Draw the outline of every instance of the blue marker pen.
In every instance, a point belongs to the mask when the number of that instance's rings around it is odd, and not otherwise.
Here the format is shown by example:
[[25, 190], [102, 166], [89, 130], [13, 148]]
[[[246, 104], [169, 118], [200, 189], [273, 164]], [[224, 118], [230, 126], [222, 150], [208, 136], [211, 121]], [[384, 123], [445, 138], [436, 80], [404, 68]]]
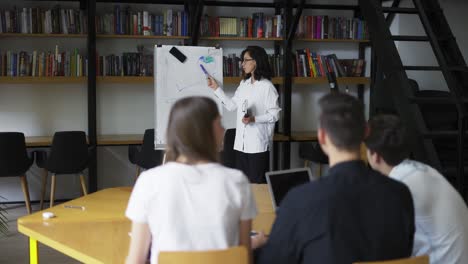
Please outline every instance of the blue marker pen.
[[202, 70], [208, 79], [209, 75], [210, 76], [207, 71], [202, 64], [199, 64]]

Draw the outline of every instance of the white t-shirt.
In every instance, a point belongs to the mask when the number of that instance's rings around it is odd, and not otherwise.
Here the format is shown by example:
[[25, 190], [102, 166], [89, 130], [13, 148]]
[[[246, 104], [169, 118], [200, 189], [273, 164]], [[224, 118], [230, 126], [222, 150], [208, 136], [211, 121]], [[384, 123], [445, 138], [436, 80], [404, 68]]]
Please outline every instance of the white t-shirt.
[[415, 223], [416, 227], [413, 250], [413, 255], [416, 256], [428, 254], [430, 258], [430, 263], [447, 264], [468, 264], [468, 208], [458, 193], [451, 185], [439, 172], [427, 165], [416, 161], [409, 160], [405, 160], [391, 170], [389, 176], [394, 179], [401, 181], [407, 185], [413, 197], [415, 210]]
[[180, 251], [226, 249], [226, 248], [239, 245], [239, 225], [241, 220], [253, 219], [257, 213], [256, 205], [248, 179], [242, 172], [224, 167], [216, 163], [189, 165], [174, 162], [170, 162], [164, 165], [143, 172], [138, 179], [132, 192], [125, 215], [133, 221], [148, 224], [152, 235], [151, 258], [151, 263], [156, 263], [159, 251]]
[[[246, 153], [258, 153], [267, 151], [269, 143], [273, 138], [274, 124], [279, 118], [280, 109], [278, 105], [278, 94], [272, 83], [267, 79], [256, 81], [252, 84], [250, 78], [241, 82], [232, 98], [227, 97], [220, 87], [214, 93], [220, 99], [227, 110], [232, 111], [237, 109], [236, 129], [236, 133], [234, 145], [234, 149]], [[255, 122], [246, 125], [241, 122], [244, 115], [243, 107], [246, 101], [246, 107], [255, 118]]]

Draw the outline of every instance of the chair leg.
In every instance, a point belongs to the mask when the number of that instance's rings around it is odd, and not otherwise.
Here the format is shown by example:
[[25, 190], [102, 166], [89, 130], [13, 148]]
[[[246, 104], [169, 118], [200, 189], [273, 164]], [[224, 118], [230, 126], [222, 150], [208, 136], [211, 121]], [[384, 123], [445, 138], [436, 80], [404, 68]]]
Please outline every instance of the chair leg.
[[135, 183], [140, 174], [140, 168], [137, 164], [136, 168], [135, 181]]
[[81, 186], [83, 194], [83, 195], [87, 195], [88, 194], [85, 182], [85, 179], [83, 174], [80, 174], [80, 178]]
[[28, 185], [26, 175], [24, 175], [20, 177], [21, 179], [21, 184], [23, 192], [25, 199], [26, 206], [28, 214], [31, 214], [31, 210], [30, 199]]
[[55, 188], [56, 174], [54, 174], [56, 173], [52, 174], [51, 181], [50, 199], [50, 207], [53, 207], [54, 202]]
[[43, 169], [43, 174], [42, 181], [41, 192], [40, 209], [41, 211], [43, 208], [43, 206], [45, 197], [47, 182], [48, 175], [48, 171], [45, 169]]

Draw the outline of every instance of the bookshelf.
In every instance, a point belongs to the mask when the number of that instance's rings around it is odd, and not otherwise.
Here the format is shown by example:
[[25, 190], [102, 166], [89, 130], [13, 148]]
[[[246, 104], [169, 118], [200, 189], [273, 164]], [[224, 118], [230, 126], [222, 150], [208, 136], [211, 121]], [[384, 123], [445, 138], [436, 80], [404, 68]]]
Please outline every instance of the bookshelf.
[[370, 43], [370, 40], [366, 40], [350, 39], [321, 39], [303, 38], [296, 38], [295, 41], [310, 42], [319, 42], [338, 43]]
[[[337, 82], [338, 84], [359, 85], [366, 85], [370, 84], [370, 78], [364, 77], [339, 77], [337, 78]], [[325, 77], [293, 77], [293, 81], [292, 79], [293, 84], [328, 84], [328, 79]]]
[[88, 36], [85, 34], [52, 34], [32, 33], [0, 33], [0, 38], [12, 38], [10, 37], [19, 38], [17, 37], [26, 38], [85, 38]]
[[[199, 26], [204, 7], [215, 8], [213, 7], [248, 8], [246, 15], [263, 10], [274, 11], [269, 13], [283, 14], [283, 21], [288, 21], [292, 27], [282, 29], [295, 31], [298, 26], [294, 26], [295, 11], [307, 9], [346, 10], [354, 12], [358, 9], [353, 6], [327, 5], [317, 5], [309, 6], [291, 5], [286, 1], [271, 1], [272, 3], [235, 2], [219, 1], [204, 1], [201, 14], [196, 14], [196, 1], [154, 1], [141, 1], [148, 5], [169, 6], [177, 6], [181, 9], [184, 3], [191, 17], [188, 25], [192, 27], [188, 36], [137, 35], [129, 34], [111, 34], [97, 33], [94, 18], [96, 14], [97, 5], [127, 5], [120, 2], [128, 2], [128, 6], [134, 4], [130, 1], [112, 1], [79, 1], [88, 3], [87, 12], [91, 15], [86, 34], [0, 33], [0, 40], [5, 41], [12, 39], [25, 39], [25, 41], [36, 41], [36, 39], [47, 39], [53, 41], [63, 39], [83, 40], [82, 46], [86, 46], [88, 59], [92, 61], [96, 59], [96, 52], [101, 53], [106, 50], [106, 43], [125, 42], [127, 46], [134, 45], [129, 43], [143, 43], [183, 44], [198, 45], [200, 41], [211, 44], [218, 42], [228, 46], [253, 45], [271, 45], [277, 54], [287, 54], [294, 51], [293, 45], [300, 43], [313, 49], [315, 45], [337, 44], [342, 45], [359, 45], [359, 59], [364, 57], [362, 49], [372, 43], [365, 39], [321, 39], [300, 37], [290, 34], [291, 38], [284, 32], [283, 37], [216, 37], [200, 36], [198, 31], [193, 33], [193, 28]], [[102, 90], [114, 91], [114, 84], [127, 87], [115, 89], [121, 91], [125, 89], [130, 90], [140, 86], [145, 89], [154, 83], [154, 78], [150, 76], [96, 76], [93, 70], [95, 66], [88, 69], [92, 74], [86, 77], [66, 77], [62, 76], [50, 77], [0, 77], [0, 85], [19, 84], [35, 85], [42, 84], [57, 84], [66, 89], [68, 85], [80, 84], [88, 89], [87, 97], [88, 133], [91, 145], [102, 145], [102, 136], [98, 135], [99, 118], [97, 118], [99, 109], [102, 105]], [[282, 107], [284, 112], [283, 127], [275, 136], [275, 142], [285, 142], [283, 167], [288, 167], [290, 153], [288, 143], [294, 140], [291, 124], [291, 116], [299, 113], [293, 113], [291, 107], [292, 102], [291, 95], [296, 88], [292, 85], [308, 86], [306, 88], [311, 90], [328, 84], [327, 78], [321, 77], [295, 77], [291, 75], [291, 60], [285, 59], [282, 66], [290, 65], [283, 69], [283, 77], [273, 77], [271, 82], [278, 87], [283, 103]], [[336, 83], [346, 85], [356, 85], [362, 90], [365, 85], [370, 85], [371, 81], [369, 77], [338, 77]], [[241, 77], [224, 77], [224, 84], [237, 85], [241, 81]], [[90, 171], [90, 181], [94, 181], [96, 187], [96, 172]], [[122, 145], [128, 141], [118, 141], [116, 145]], [[250, 7], [257, 11], [249, 11]], [[115, 145], [109, 143], [103, 145]], [[92, 184], [89, 190], [93, 190]], [[366, 67], [371, 66], [368, 62]], [[131, 134], [120, 134], [123, 136]], [[84, 4], [81, 8], [85, 8]]]
[[266, 38], [246, 37], [200, 37], [201, 40], [220, 41], [281, 41], [285, 40], [283, 38], [271, 37]]
[[33, 77], [29, 76], [27, 77], [0, 77], [0, 84], [32, 84], [30, 85], [39, 84], [49, 83], [62, 84], [68, 84], [79, 83], [84, 84], [88, 78], [84, 77], [67, 77], [63, 76], [47, 77]]
[[163, 36], [147, 35], [149, 36], [141, 35], [128, 35], [108, 34], [97, 34], [96, 37], [105, 39], [107, 38], [126, 39], [166, 39], [171, 40], [178, 39], [182, 40], [186, 39], [187, 40], [191, 38], [187, 36]]

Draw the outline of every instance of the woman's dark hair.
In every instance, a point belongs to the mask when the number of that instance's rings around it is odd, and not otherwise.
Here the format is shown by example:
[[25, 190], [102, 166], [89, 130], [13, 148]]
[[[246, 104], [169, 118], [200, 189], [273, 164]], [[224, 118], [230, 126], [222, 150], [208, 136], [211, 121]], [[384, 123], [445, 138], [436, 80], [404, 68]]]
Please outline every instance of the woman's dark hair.
[[402, 162], [405, 159], [409, 157], [410, 150], [411, 148], [408, 136], [408, 132], [398, 116], [386, 114], [384, 115], [379, 115], [375, 116], [368, 122], [369, 134], [365, 140], [366, 147], [372, 152], [375, 152], [381, 156], [388, 165], [395, 166]]
[[189, 165], [201, 160], [213, 162], [218, 162], [218, 154], [213, 127], [213, 122], [219, 115], [217, 104], [212, 99], [205, 97], [187, 97], [177, 101], [172, 107], [170, 112], [166, 135], [167, 139], [166, 161], [175, 161], [181, 155], [185, 156], [188, 160]]
[[[260, 80], [263, 78], [270, 80], [271, 80], [272, 74], [271, 68], [269, 63], [268, 56], [264, 48], [257, 46], [249, 46], [244, 50], [242, 51], [241, 56], [241, 60], [245, 59], [244, 58], [244, 54], [247, 53], [254, 59], [256, 63], [256, 67], [254, 72], [254, 76], [256, 80]], [[246, 80], [250, 78], [252, 73], [246, 74], [243, 71], [243, 79]]]

